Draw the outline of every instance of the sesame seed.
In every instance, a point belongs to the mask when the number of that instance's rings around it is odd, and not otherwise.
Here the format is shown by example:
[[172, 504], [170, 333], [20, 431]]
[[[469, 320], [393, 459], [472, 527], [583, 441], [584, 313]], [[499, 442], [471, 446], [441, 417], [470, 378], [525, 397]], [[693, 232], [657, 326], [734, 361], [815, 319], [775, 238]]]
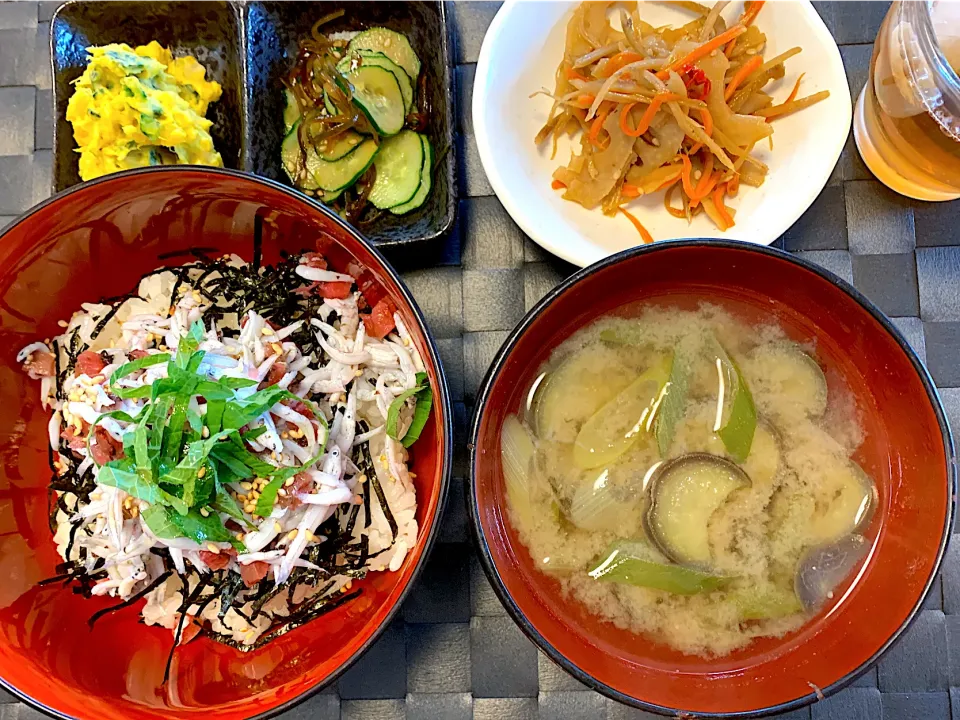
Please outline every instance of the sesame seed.
[[363, 371], [358, 369], [354, 373], [355, 377], [360, 377], [363, 375]]
[[283, 530], [279, 522], [275, 521], [274, 526], [275, 532], [279, 533]]
[[60, 320], [59, 322], [58, 320], [58, 326], [62, 328], [64, 328], [68, 327], [68, 323], [64, 320]]
[[249, 514], [253, 513], [255, 509], [255, 505], [251, 503], [245, 504], [244, 511]]
[[200, 510], [200, 514], [204, 517], [208, 517], [210, 516], [210, 512], [205, 508], [201, 508]]
[[294, 482], [294, 478], [289, 478], [284, 482], [284, 486], [288, 487], [292, 486]]
[[297, 529], [293, 529], [288, 533], [286, 537], [288, 541], [292, 541], [297, 538], [298, 531]]
[[208, 543], [207, 545], [207, 549], [211, 552], [217, 554], [219, 554], [220, 550], [218, 546], [212, 543]]
[[291, 436], [290, 435], [287, 431], [283, 431], [282, 433], [281, 431], [280, 437], [283, 439], [287, 439]]
[[206, 472], [206, 466], [202, 466], [199, 470], [197, 474], [198, 478], [202, 478], [205, 476]]
[[240, 483], [240, 487], [245, 490], [251, 490], [252, 486], [253, 485], [249, 482], [244, 481]]
[[367, 480], [367, 476], [364, 474], [360, 474], [357, 479], [359, 483], [364, 484]]
[[245, 534], [241, 532], [236, 535], [237, 540], [241, 542], [244, 540]]
[[282, 346], [278, 343], [273, 343], [272, 342], [271, 347], [276, 355], [281, 355], [283, 354], [283, 350]]
[[694, 178], [698, 180], [702, 177], [702, 172], [701, 170], [697, 170], [694, 174]]
[[282, 487], [277, 490], [279, 496], [284, 497], [287, 495], [286, 490]]
[[261, 334], [264, 336], [268, 336], [272, 334], [273, 332], [272, 328], [268, 326], [264, 326], [261, 330]]
[[210, 434], [210, 430], [208, 426], [204, 426], [201, 432], [201, 436], [204, 438], [208, 438]]
[[417, 474], [413, 472], [409, 472], [408, 474], [410, 478], [415, 479], [417, 476]]

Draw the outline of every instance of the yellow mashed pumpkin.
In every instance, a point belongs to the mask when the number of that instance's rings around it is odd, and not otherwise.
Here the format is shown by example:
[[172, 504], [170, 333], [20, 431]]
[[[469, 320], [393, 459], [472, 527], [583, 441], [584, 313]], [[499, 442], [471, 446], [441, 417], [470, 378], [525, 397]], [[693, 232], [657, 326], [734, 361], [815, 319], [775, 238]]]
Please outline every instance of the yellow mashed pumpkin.
[[68, 104], [67, 119], [72, 124], [80, 158], [78, 171], [84, 181], [117, 171], [144, 166], [172, 164], [192, 164], [223, 167], [222, 157], [215, 149], [209, 132], [212, 122], [204, 117], [209, 105], [220, 98], [223, 89], [217, 82], [205, 80], [204, 67], [192, 56], [173, 58], [170, 51], [155, 42], [134, 49], [123, 43], [88, 48], [90, 60], [83, 74], [76, 82], [76, 89]]

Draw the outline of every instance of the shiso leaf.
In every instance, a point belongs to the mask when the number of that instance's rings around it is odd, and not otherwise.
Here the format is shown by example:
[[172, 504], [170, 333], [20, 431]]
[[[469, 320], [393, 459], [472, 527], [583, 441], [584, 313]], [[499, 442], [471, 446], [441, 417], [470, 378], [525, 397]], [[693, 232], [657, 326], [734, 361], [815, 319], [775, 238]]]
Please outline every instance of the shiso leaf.
[[[386, 422], [386, 432], [389, 437], [400, 441], [406, 447], [410, 447], [418, 438], [429, 416], [432, 405], [432, 391], [429, 386], [426, 373], [416, 373], [416, 386], [406, 390], [396, 396], [389, 406]], [[399, 414], [407, 400], [414, 396], [416, 401], [413, 418], [409, 427], [402, 438], [398, 436], [399, 428]]]

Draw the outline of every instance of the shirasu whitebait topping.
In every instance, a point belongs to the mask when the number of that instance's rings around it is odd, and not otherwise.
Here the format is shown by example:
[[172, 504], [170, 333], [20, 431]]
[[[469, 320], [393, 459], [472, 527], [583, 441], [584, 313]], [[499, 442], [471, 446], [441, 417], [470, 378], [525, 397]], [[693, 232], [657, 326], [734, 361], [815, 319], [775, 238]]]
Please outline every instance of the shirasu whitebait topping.
[[178, 644], [201, 632], [240, 649], [252, 649], [347, 602], [361, 592], [352, 583], [370, 571], [397, 571], [417, 539], [416, 498], [406, 450], [418, 437], [431, 410], [432, 397], [422, 359], [394, 307], [375, 283], [328, 269], [324, 256], [310, 252], [270, 267], [253, 268], [234, 255], [160, 270], [143, 277], [135, 294], [111, 303], [86, 303], [64, 324], [64, 333], [47, 343], [31, 342], [17, 356], [30, 376], [40, 380], [42, 400], [52, 413], [48, 427], [57, 500], [55, 541], [63, 560], [54, 579], [77, 583], [84, 594], [112, 596], [124, 601], [91, 619], [145, 596], [143, 621], [172, 629]]

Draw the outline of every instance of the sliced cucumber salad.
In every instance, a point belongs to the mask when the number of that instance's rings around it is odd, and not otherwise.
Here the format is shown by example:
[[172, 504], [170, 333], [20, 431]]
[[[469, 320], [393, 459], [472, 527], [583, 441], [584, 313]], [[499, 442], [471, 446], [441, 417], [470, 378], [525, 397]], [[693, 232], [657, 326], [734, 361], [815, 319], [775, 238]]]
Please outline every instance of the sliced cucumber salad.
[[[305, 73], [303, 52], [288, 77], [283, 116], [285, 135], [281, 147], [281, 160], [291, 183], [326, 203], [336, 203], [335, 208], [350, 221], [351, 209], [368, 204], [400, 216], [423, 206], [432, 186], [433, 148], [428, 138], [415, 130], [424, 120], [417, 108], [417, 94], [421, 63], [406, 36], [388, 28], [374, 27], [356, 34], [348, 43], [332, 39], [329, 54]], [[304, 76], [312, 78], [309, 88], [302, 85]]]

